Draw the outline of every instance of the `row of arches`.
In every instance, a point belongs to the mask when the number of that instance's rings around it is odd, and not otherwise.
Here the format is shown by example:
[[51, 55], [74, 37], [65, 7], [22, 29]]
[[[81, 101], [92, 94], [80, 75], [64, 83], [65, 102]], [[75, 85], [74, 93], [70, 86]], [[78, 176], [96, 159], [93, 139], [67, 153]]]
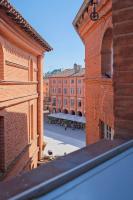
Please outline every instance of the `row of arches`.
[[61, 109], [59, 109], [56, 111], [55, 107], [53, 110], [54, 114], [56, 112], [62, 113], [61, 112], [65, 114], [69, 114], [74, 115], [83, 116], [82, 112], [80, 111], [76, 112], [73, 110], [70, 111], [70, 112], [66, 109], [65, 108], [62, 112]]
[[76, 115], [81, 116], [83, 115], [81, 111], [78, 111], [77, 113], [73, 110], [72, 109], [69, 113], [67, 109], [65, 109], [64, 108], [63, 113], [68, 114], [68, 113], [72, 115]]

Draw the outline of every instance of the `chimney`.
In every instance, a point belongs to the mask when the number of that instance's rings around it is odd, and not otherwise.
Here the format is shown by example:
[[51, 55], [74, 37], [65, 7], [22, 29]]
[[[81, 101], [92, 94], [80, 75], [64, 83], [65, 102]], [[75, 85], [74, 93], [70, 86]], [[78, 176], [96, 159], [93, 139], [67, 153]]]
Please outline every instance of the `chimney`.
[[74, 66], [74, 70], [76, 74], [77, 73], [80, 71], [81, 67], [81, 65], [77, 65], [75, 62]]

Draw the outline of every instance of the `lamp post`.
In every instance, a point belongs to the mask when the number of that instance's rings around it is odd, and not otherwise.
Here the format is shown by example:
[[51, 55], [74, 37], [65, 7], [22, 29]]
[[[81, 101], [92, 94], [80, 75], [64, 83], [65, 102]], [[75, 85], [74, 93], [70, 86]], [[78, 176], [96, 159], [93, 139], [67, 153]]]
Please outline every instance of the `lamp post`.
[[99, 0], [89, 0], [89, 5], [92, 6], [92, 12], [90, 14], [90, 19], [93, 21], [97, 21], [99, 19], [99, 15], [97, 11], [96, 10], [97, 6], [99, 2]]

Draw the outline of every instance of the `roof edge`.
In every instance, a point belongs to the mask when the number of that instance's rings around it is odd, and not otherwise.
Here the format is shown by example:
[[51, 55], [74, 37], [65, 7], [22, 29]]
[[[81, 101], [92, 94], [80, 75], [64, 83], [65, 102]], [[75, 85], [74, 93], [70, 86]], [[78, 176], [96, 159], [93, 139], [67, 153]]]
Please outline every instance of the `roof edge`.
[[81, 6], [77, 14], [76, 13], [76, 17], [74, 19], [72, 23], [75, 28], [76, 28], [76, 24], [79, 19], [84, 11], [87, 7], [89, 4], [89, 2], [85, 1], [84, 1]]
[[15, 22], [21, 29], [37, 42], [47, 51], [50, 51], [54, 49], [40, 36], [40, 34], [29, 24], [17, 10], [12, 6], [8, 0], [0, 0], [0, 6], [5, 12], [11, 20]]

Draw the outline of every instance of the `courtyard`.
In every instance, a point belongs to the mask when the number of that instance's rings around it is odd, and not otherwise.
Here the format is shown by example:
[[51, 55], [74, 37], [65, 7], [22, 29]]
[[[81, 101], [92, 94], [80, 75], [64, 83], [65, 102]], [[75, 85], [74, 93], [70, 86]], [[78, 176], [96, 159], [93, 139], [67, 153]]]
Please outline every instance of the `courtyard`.
[[80, 129], [71, 130], [73, 129], [71, 128], [67, 128], [67, 130], [62, 126], [54, 124], [48, 124], [48, 123], [45, 117], [44, 124], [44, 140], [47, 144], [44, 153], [46, 155], [48, 155], [48, 152], [49, 150], [53, 152], [53, 156], [62, 156], [66, 154], [68, 154], [79, 149], [84, 147], [85, 145], [85, 131]]

